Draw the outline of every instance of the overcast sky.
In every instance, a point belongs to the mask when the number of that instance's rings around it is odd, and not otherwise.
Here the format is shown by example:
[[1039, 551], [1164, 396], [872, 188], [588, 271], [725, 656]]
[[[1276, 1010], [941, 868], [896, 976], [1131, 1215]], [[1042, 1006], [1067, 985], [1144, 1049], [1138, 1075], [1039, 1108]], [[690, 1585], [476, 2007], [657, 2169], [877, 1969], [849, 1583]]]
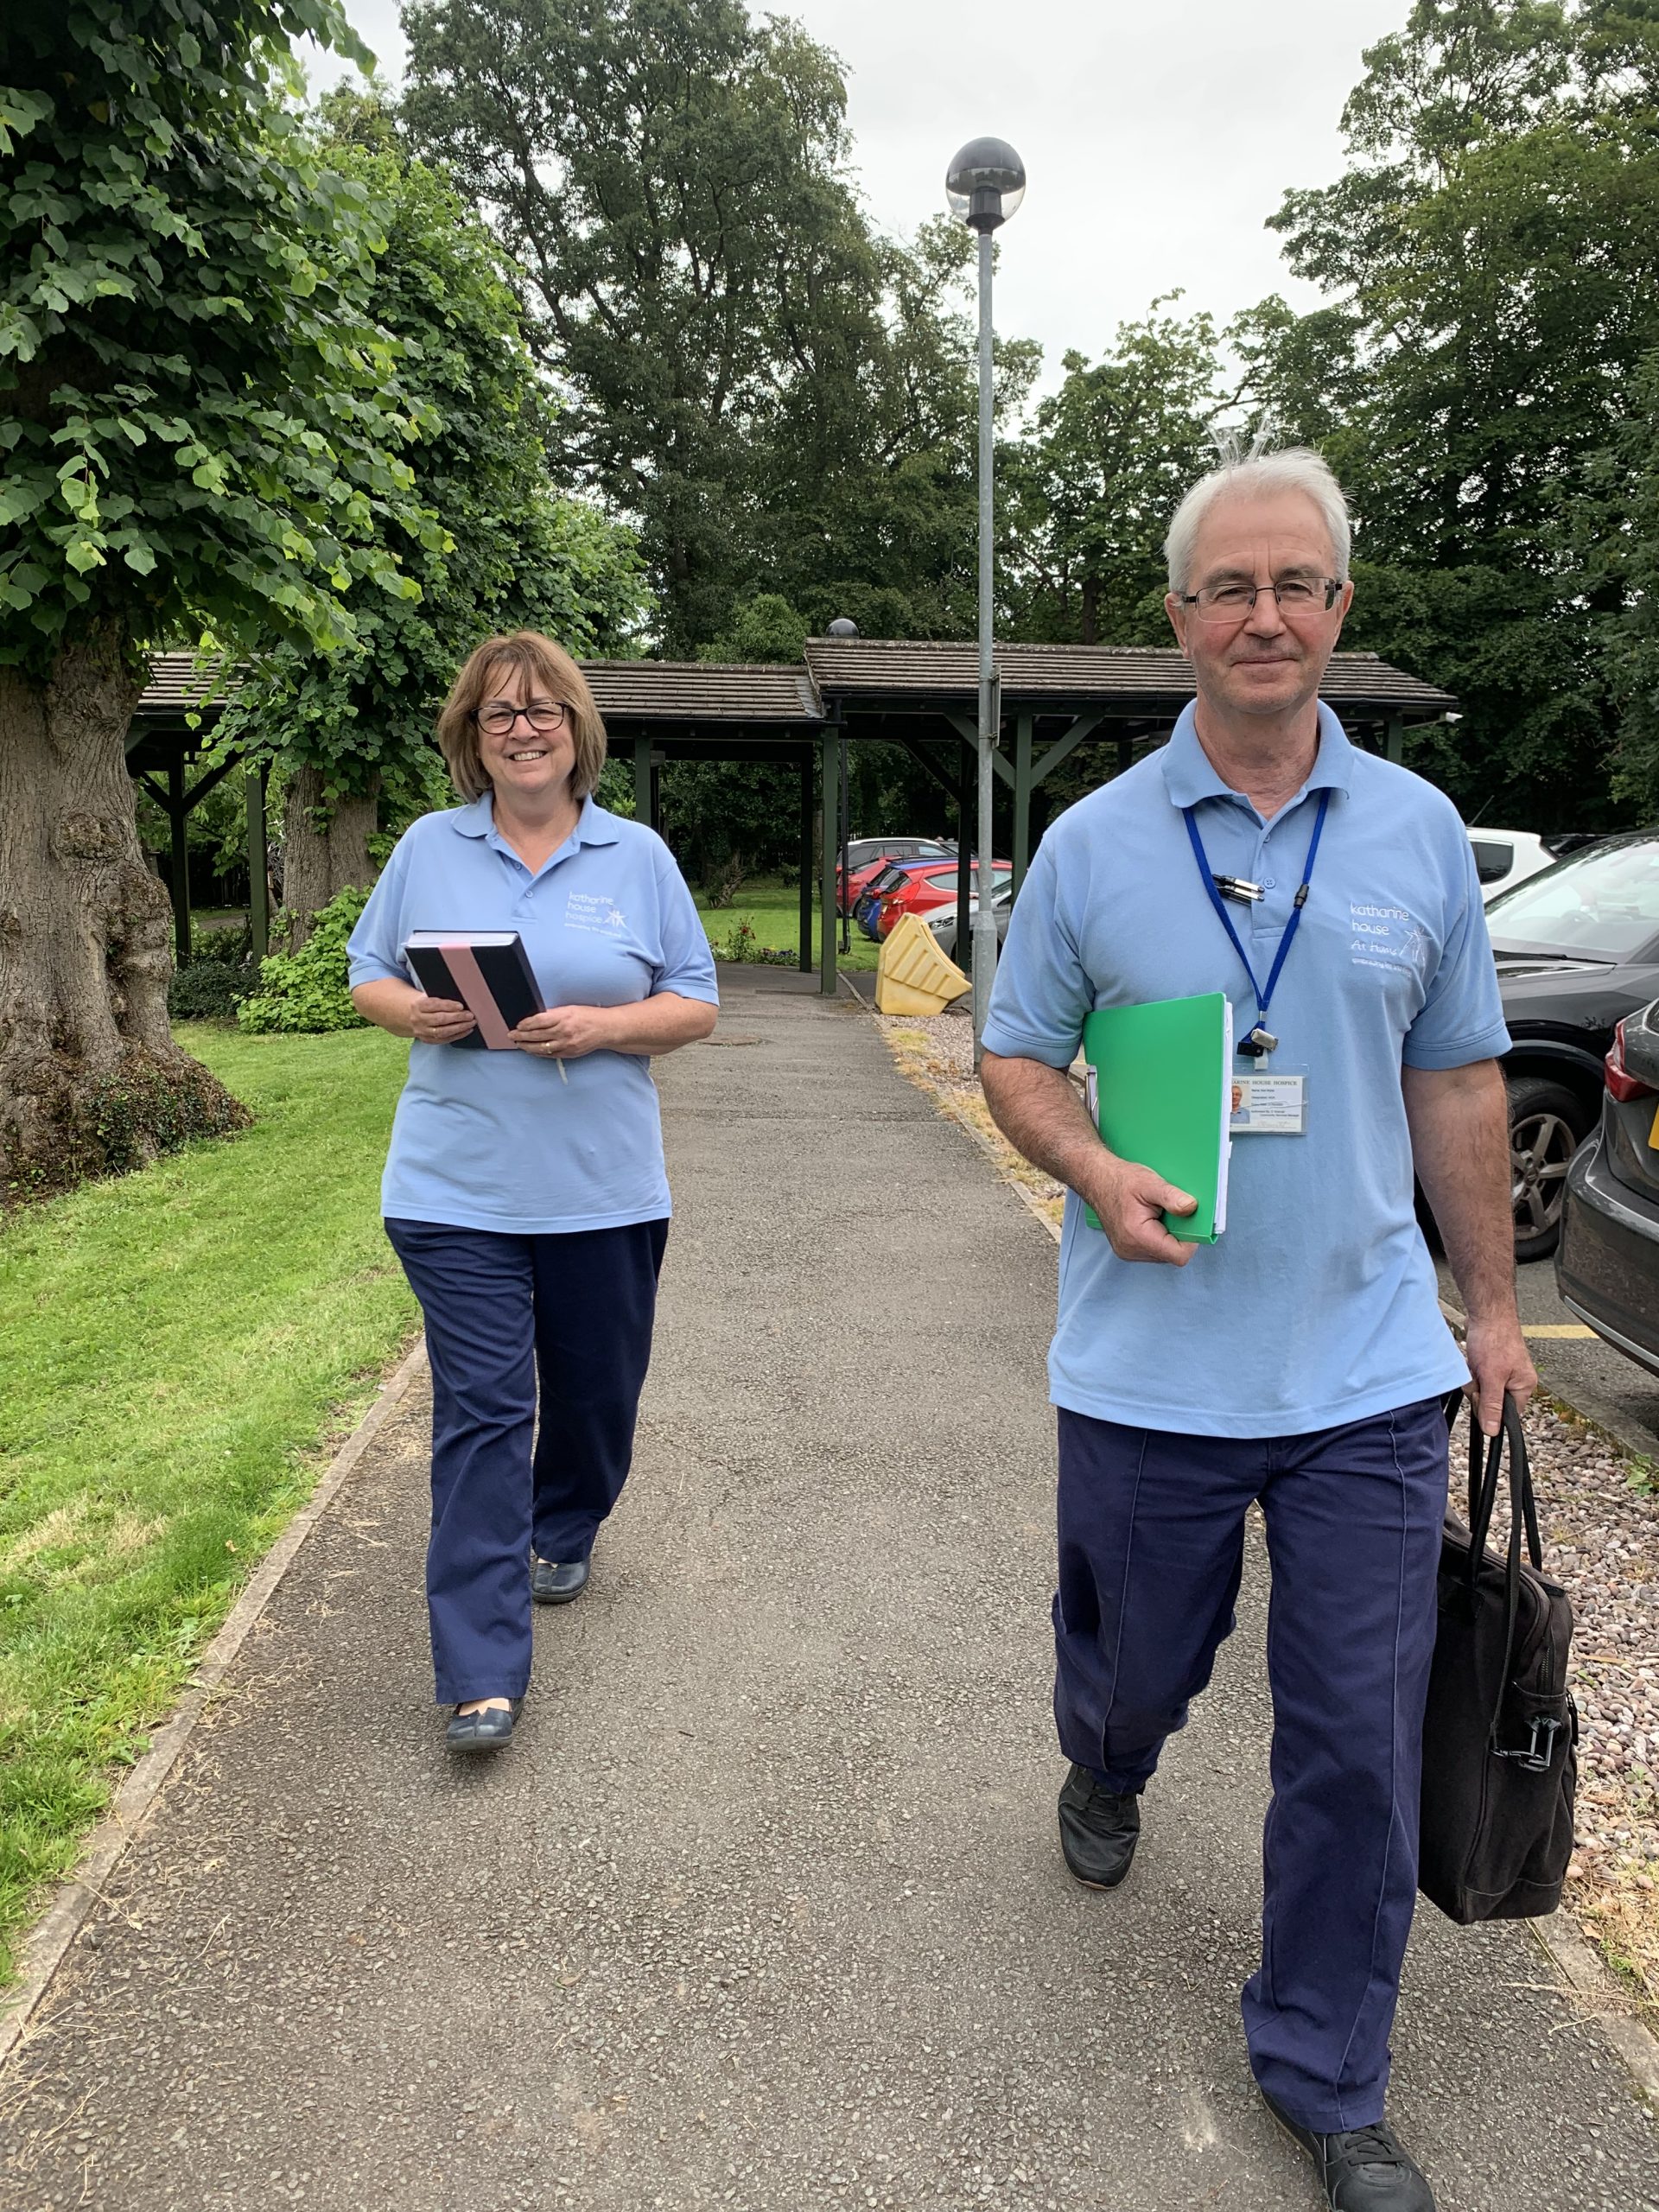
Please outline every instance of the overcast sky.
[[[857, 165], [870, 213], [881, 228], [906, 236], [942, 205], [945, 164], [961, 143], [984, 133], [1010, 139], [1024, 159], [1030, 181], [1026, 203], [1002, 234], [995, 303], [999, 332], [1037, 338], [1046, 351], [1044, 385], [1055, 383], [1067, 347], [1098, 356], [1120, 321], [1142, 315], [1155, 295], [1180, 288], [1186, 305], [1225, 317], [1276, 289], [1301, 307], [1316, 296], [1288, 276], [1264, 222], [1287, 188], [1328, 182], [1342, 166], [1338, 123], [1344, 99], [1362, 73], [1361, 50], [1404, 22], [1409, 0], [1279, 0], [1270, 8], [1219, 0], [776, 0], [847, 64]], [[391, 78], [400, 76], [404, 53], [396, 0], [346, 0], [346, 12]], [[345, 73], [331, 56], [313, 73], [318, 86]]]

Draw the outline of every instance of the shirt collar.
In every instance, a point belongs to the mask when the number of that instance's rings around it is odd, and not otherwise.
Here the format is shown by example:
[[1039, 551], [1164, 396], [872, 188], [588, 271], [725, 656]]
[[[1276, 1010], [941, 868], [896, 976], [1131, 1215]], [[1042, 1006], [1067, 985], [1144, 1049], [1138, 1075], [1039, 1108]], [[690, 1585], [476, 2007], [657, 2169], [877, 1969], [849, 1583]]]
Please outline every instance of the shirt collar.
[[[1172, 803], [1183, 810], [1209, 798], [1236, 796], [1209, 760], [1196, 731], [1196, 705], [1190, 703], [1183, 709], [1162, 756], [1162, 770]], [[1354, 750], [1334, 712], [1322, 701], [1318, 702], [1319, 746], [1314, 766], [1293, 804], [1311, 791], [1327, 789], [1346, 792], [1350, 788]]]
[[[617, 817], [597, 804], [590, 794], [582, 803], [573, 839], [577, 844], [599, 846], [613, 845], [618, 842]], [[486, 791], [479, 798], [453, 811], [450, 817], [452, 827], [459, 835], [478, 839], [488, 838], [493, 832], [493, 792]]]

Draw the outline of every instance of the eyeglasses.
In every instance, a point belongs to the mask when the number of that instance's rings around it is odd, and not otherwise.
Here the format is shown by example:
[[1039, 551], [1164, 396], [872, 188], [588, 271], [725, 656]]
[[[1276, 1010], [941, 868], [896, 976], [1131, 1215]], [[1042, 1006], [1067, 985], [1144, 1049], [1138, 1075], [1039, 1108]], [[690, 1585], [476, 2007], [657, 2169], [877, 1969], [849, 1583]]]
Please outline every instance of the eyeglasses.
[[564, 727], [568, 710], [563, 702], [539, 701], [524, 708], [512, 708], [504, 702], [491, 702], [474, 711], [473, 718], [480, 732], [493, 736], [509, 735], [522, 716], [532, 733], [549, 736]]
[[1233, 582], [1201, 588], [1197, 593], [1182, 595], [1182, 604], [1196, 608], [1198, 619], [1207, 622], [1240, 622], [1255, 608], [1261, 590], [1271, 590], [1281, 613], [1292, 619], [1332, 610], [1340, 590], [1339, 582], [1331, 578], [1288, 577], [1264, 588]]

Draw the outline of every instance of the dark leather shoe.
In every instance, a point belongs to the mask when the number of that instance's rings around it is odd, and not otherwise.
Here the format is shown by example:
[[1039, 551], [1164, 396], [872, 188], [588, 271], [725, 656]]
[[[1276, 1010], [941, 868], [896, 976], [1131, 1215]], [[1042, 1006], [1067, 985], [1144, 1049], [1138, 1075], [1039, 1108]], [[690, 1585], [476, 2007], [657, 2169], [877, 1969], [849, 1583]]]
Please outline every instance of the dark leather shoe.
[[1136, 1794], [1115, 1795], [1103, 1789], [1085, 1768], [1073, 1764], [1058, 1797], [1058, 1820], [1063, 1853], [1071, 1872], [1085, 1885], [1106, 1890], [1118, 1885], [1129, 1871], [1140, 1831], [1140, 1803]]
[[469, 1753], [493, 1751], [509, 1743], [515, 1726], [515, 1710], [511, 1705], [507, 1707], [484, 1708], [462, 1716], [458, 1710], [448, 1722], [446, 1732], [447, 1747], [453, 1751]]
[[1278, 2124], [1313, 2160], [1332, 2212], [1436, 2212], [1435, 2201], [1427, 2181], [1385, 2123], [1340, 2133], [1322, 2133], [1305, 2128], [1288, 2116], [1264, 2090], [1264, 2100]]
[[531, 1589], [532, 1599], [538, 1603], [556, 1605], [572, 1603], [584, 1590], [589, 1579], [590, 1563], [587, 1558], [565, 1563], [557, 1563], [537, 1558], [533, 1560]]

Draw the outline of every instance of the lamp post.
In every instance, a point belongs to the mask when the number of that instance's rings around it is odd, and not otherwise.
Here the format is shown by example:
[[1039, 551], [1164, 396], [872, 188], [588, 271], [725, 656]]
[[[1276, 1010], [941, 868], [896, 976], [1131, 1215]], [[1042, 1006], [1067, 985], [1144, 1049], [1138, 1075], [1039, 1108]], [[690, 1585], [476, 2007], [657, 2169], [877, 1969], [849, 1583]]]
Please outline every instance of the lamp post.
[[994, 668], [994, 548], [992, 235], [1018, 208], [1025, 195], [1026, 171], [1015, 150], [1003, 140], [982, 137], [962, 148], [947, 168], [946, 190], [949, 209], [978, 235], [978, 399], [979, 403], [978, 626], [979, 664], [976, 904], [971, 928], [975, 1058], [979, 1061], [996, 959], [995, 919], [992, 894], [994, 757], [1000, 717]]

